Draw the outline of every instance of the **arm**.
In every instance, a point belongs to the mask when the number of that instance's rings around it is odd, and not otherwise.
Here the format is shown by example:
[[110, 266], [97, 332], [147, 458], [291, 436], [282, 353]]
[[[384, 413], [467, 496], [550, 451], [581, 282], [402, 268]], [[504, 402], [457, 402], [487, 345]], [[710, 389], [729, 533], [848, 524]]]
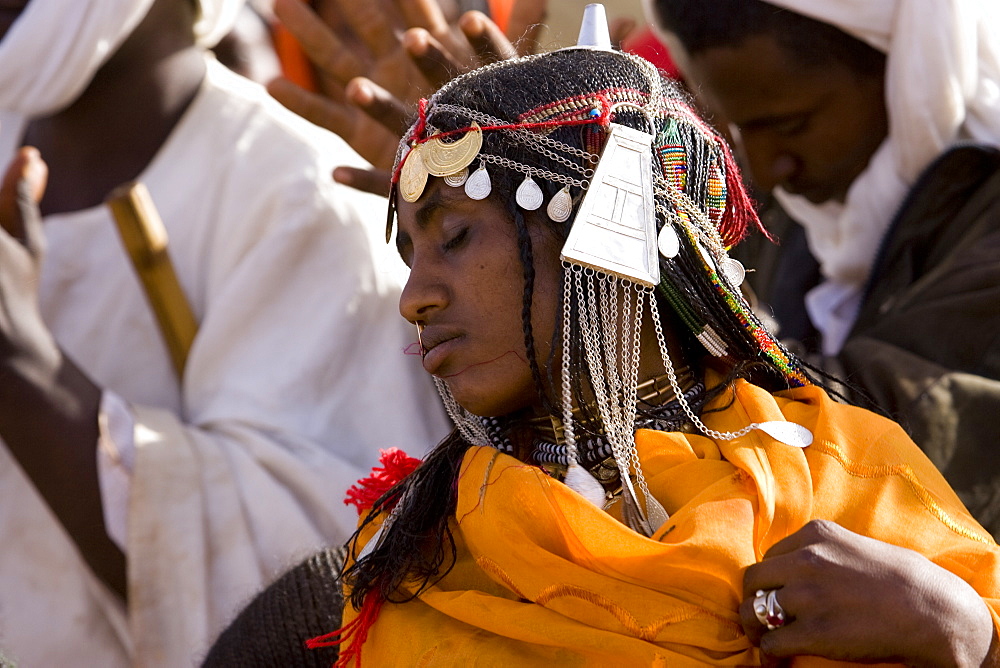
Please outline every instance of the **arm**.
[[115, 592], [125, 597], [125, 559], [120, 549], [111, 540], [105, 530], [97, 474], [98, 411], [101, 389], [63, 353], [44, 324], [38, 309], [37, 282], [44, 249], [44, 240], [37, 205], [45, 186], [46, 167], [34, 149], [22, 149], [6, 174], [0, 194], [0, 301], [0, 436], [72, 539], [76, 542], [89, 566]]

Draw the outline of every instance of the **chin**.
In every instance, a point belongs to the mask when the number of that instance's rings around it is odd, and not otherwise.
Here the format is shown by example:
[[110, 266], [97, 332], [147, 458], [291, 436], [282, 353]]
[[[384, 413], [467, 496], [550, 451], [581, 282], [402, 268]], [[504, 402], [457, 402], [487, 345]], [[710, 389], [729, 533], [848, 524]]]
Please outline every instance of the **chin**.
[[448, 379], [447, 384], [456, 402], [463, 408], [474, 415], [482, 417], [497, 417], [509, 414], [523, 409], [533, 403], [536, 398], [534, 386], [530, 385], [526, 388], [518, 388], [519, 391], [505, 392], [499, 389], [498, 384], [492, 384], [480, 385]]

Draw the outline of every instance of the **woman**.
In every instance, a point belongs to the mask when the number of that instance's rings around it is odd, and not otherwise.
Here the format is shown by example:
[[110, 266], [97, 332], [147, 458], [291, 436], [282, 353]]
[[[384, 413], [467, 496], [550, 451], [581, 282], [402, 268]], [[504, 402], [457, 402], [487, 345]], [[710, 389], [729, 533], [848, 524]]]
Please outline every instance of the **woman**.
[[599, 48], [576, 48], [487, 66], [453, 80], [420, 107], [420, 117], [402, 141], [392, 192], [399, 252], [412, 270], [399, 309], [417, 328], [424, 368], [433, 375], [458, 428], [419, 467], [377, 500], [350, 546], [342, 629], [309, 642], [312, 647], [339, 645], [342, 665], [757, 665], [770, 656], [819, 655], [830, 659], [974, 665], [996, 658], [997, 546], [970, 517], [933, 467], [893, 422], [831, 400], [757, 322], [738, 291], [742, 271], [724, 252], [745, 233], [752, 211], [723, 142], [693, 114], [683, 98], [643, 59]]

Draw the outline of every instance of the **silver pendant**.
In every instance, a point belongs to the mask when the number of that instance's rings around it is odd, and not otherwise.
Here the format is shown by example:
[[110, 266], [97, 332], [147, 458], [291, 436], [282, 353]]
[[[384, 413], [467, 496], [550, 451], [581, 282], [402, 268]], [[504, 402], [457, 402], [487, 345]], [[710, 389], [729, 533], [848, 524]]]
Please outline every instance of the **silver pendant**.
[[804, 448], [812, 444], [813, 440], [813, 435], [811, 431], [804, 427], [796, 423], [787, 421], [770, 421], [761, 423], [754, 423], [752, 426], [756, 429], [763, 431], [774, 439], [784, 444], [795, 447]]
[[544, 200], [544, 196], [540, 188], [532, 178], [528, 175], [517, 189], [515, 198], [518, 205], [524, 210], [533, 211], [539, 209]]
[[454, 187], [459, 187], [465, 184], [469, 176], [469, 172], [467, 168], [464, 168], [460, 171], [443, 177], [444, 182], [449, 186]]
[[680, 250], [680, 240], [671, 223], [667, 222], [663, 226], [658, 236], [658, 248], [660, 253], [664, 258], [669, 259], [676, 257]]
[[654, 287], [660, 282], [653, 191], [652, 160], [652, 136], [631, 128], [612, 123], [602, 154], [589, 187], [578, 208], [575, 220], [561, 254], [562, 260], [617, 276], [648, 287]]
[[465, 192], [472, 200], [482, 200], [486, 198], [490, 195], [492, 188], [491, 180], [484, 164], [480, 164], [480, 167], [465, 181]]
[[737, 287], [741, 286], [745, 279], [745, 269], [741, 262], [732, 258], [727, 258], [721, 263], [720, 272], [733, 287]]
[[572, 213], [572, 208], [573, 204], [571, 194], [568, 186], [564, 186], [551, 199], [547, 207], [547, 212], [548, 216], [552, 221], [560, 223], [566, 221]]

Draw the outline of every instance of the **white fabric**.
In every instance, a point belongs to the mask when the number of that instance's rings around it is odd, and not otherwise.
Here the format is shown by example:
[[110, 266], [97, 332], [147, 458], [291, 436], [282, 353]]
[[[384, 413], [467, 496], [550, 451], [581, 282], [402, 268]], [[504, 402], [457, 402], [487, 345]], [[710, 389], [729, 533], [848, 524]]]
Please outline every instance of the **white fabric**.
[[240, 11], [247, 0], [199, 0], [200, 15], [194, 26], [195, 33], [198, 43], [208, 48], [215, 46], [223, 37], [231, 31], [235, 24]]
[[31, 0], [0, 41], [0, 109], [28, 116], [45, 116], [65, 108], [82, 93], [100, 68], [146, 15], [154, 0]]
[[1000, 3], [995, 0], [767, 0], [773, 4], [831, 24], [887, 53], [886, 97], [889, 120], [889, 135], [864, 172], [853, 182], [841, 211], [835, 212], [779, 190], [779, 201], [794, 218], [805, 226], [811, 250], [820, 262], [825, 281], [807, 300], [810, 315], [824, 336], [824, 353], [833, 354], [840, 350], [857, 314], [857, 308], [880, 243], [894, 215], [918, 175], [949, 146], [963, 139], [1000, 146]]
[[128, 504], [131, 487], [131, 478], [135, 468], [136, 450], [134, 434], [135, 430], [135, 418], [126, 401], [113, 391], [105, 389], [102, 394], [99, 412], [99, 439], [97, 457], [98, 470], [103, 516], [107, 534], [123, 552], [127, 553], [127, 542]]
[[[211, 61], [202, 90], [143, 176], [168, 230], [174, 264], [201, 326], [179, 386], [158, 329], [104, 207], [45, 218], [48, 249], [41, 282], [42, 313], [61, 345], [101, 387], [110, 388], [133, 407], [136, 459], [128, 506], [129, 614], [95, 580], [4, 446], [0, 452], [0, 647], [22, 666], [188, 666], [197, 661], [215, 635], [256, 591], [302, 556], [321, 545], [343, 541], [356, 525], [356, 512], [342, 503], [345, 489], [375, 464], [379, 448], [398, 447], [419, 456], [448, 430], [434, 390], [416, 357], [402, 354], [415, 337], [397, 313], [399, 261], [383, 240], [385, 200], [334, 185], [329, 171], [349, 154], [345, 144], [280, 107], [260, 89]], [[20, 133], [8, 117], [0, 129], [0, 155], [10, 155]]]

